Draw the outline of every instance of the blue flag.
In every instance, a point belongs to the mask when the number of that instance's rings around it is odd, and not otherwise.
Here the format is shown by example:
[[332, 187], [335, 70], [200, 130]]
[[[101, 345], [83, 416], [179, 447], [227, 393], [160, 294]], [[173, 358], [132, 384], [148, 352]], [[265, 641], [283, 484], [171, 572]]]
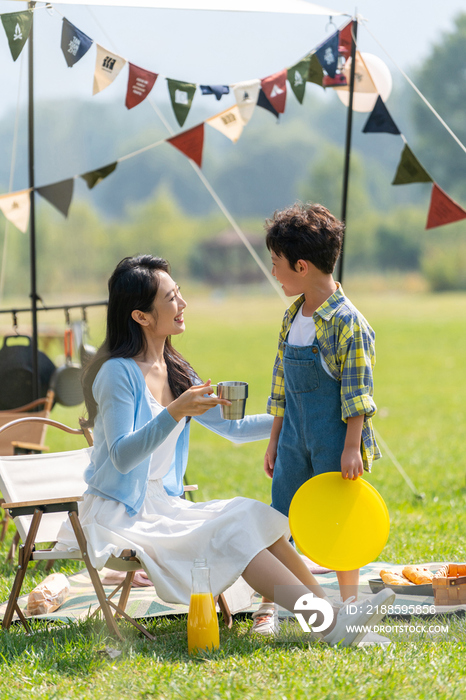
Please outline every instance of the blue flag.
[[279, 120], [279, 113], [274, 107], [268, 99], [262, 88], [261, 88], [258, 96], [257, 105], [269, 111]]
[[379, 94], [373, 110], [367, 120], [363, 130], [364, 133], [388, 133], [398, 135], [401, 133], [393, 120], [382, 99]]
[[201, 88], [202, 95], [210, 95], [214, 94], [217, 100], [221, 99], [222, 95], [227, 95], [230, 91], [229, 86], [225, 85], [200, 85], [200, 90]]
[[322, 67], [330, 77], [334, 78], [337, 69], [338, 59], [339, 36], [339, 32], [337, 31], [319, 47], [316, 49], [315, 53]]
[[93, 40], [68, 21], [66, 18], [63, 18], [62, 32], [61, 47], [68, 67], [72, 67], [77, 62], [87, 53], [93, 42]]

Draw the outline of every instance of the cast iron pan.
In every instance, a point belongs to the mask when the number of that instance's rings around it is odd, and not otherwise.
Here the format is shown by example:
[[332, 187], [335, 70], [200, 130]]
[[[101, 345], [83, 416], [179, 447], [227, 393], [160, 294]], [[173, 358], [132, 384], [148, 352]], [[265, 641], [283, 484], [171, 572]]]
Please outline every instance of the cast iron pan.
[[82, 370], [81, 365], [72, 362], [72, 331], [70, 328], [65, 330], [64, 342], [66, 359], [65, 364], [55, 370], [52, 380], [52, 388], [54, 389], [57, 402], [65, 406], [75, 406], [81, 404], [84, 400], [81, 382], [81, 376]]

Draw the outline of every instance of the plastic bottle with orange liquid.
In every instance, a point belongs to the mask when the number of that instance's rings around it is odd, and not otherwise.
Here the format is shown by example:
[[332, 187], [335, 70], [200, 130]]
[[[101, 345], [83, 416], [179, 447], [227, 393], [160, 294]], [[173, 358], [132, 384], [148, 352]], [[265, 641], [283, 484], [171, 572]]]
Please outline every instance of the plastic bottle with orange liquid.
[[206, 566], [206, 559], [195, 559], [192, 571], [192, 586], [188, 616], [188, 650], [190, 654], [200, 650], [211, 650], [219, 648], [219, 630], [216, 610], [210, 584], [210, 569]]

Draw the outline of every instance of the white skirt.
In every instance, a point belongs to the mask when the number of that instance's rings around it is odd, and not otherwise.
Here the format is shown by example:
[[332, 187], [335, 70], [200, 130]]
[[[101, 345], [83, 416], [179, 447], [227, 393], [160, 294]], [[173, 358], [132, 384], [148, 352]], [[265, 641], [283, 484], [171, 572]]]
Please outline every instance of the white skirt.
[[[212, 594], [217, 595], [223, 592], [237, 580], [253, 557], [283, 536], [289, 537], [288, 518], [269, 506], [255, 500], [241, 497], [198, 503], [167, 495], [161, 479], [148, 482], [147, 495], [138, 515], [130, 517], [122, 503], [87, 494], [79, 507], [80, 520], [88, 542], [90, 559], [95, 568], [102, 569], [111, 555], [119, 556], [124, 549], [133, 549], [160, 597], [167, 602], [188, 604], [191, 590], [191, 570], [194, 559], [205, 558], [210, 569]], [[76, 549], [76, 541], [69, 523], [60, 530], [58, 549]]]

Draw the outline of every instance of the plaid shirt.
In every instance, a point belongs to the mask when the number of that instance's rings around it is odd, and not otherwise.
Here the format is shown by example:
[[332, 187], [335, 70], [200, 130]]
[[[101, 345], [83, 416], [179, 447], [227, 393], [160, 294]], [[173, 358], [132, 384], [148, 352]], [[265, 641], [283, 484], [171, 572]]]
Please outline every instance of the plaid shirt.
[[[341, 396], [342, 420], [346, 423], [348, 418], [363, 414], [365, 415], [362, 433], [362, 455], [365, 470], [370, 471], [373, 460], [380, 458], [381, 454], [375, 439], [371, 417], [376, 413], [376, 406], [373, 399], [373, 383], [372, 370], [375, 363], [375, 333], [364, 318], [344, 295], [342, 288], [338, 286], [337, 290], [313, 314], [316, 330], [316, 337], [322, 354], [332, 376], [341, 383]], [[274, 416], [283, 417], [285, 412], [285, 384], [283, 366], [283, 356], [284, 344], [293, 321], [305, 298], [303, 294], [285, 312], [279, 337], [278, 351], [274, 365], [271, 394], [268, 400], [267, 412]]]

